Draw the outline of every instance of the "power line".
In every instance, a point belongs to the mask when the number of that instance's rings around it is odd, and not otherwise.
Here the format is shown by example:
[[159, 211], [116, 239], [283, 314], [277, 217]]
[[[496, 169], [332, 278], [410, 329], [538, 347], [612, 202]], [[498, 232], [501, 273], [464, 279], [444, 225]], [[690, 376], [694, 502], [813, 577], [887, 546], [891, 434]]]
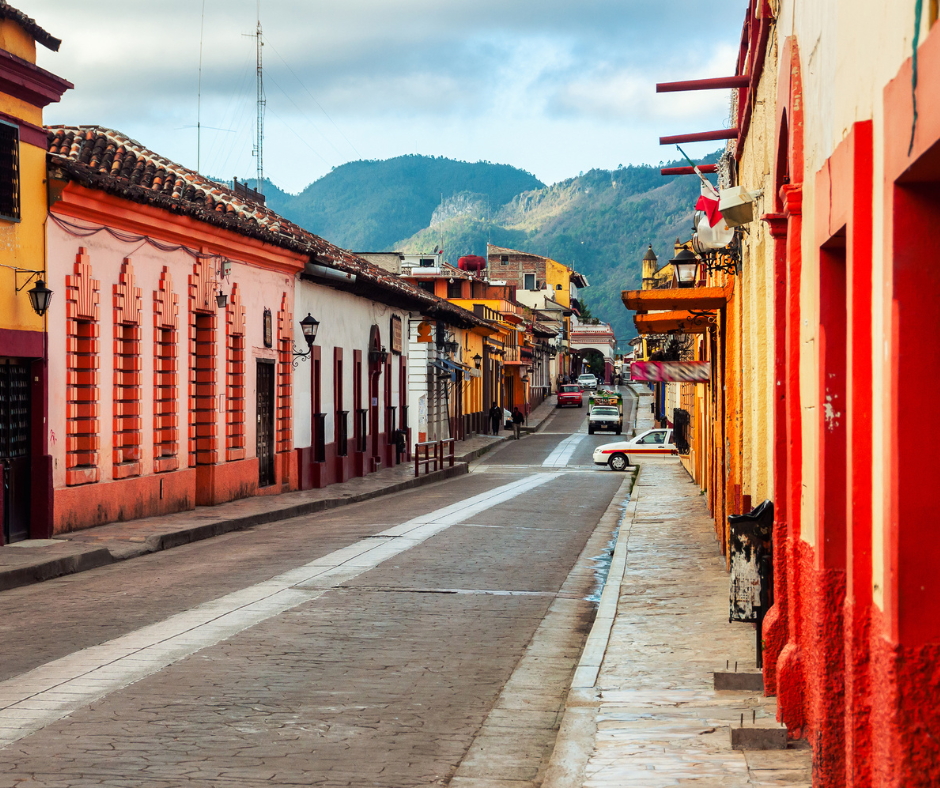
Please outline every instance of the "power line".
[[301, 86], [327, 118], [337, 131], [361, 159], [362, 155], [355, 146], [348, 138], [310, 91], [305, 84], [293, 70], [289, 64], [280, 54], [274, 45], [268, 41], [275, 53]]
[[[274, 78], [269, 75], [268, 78], [281, 92], [321, 136], [333, 149], [339, 157], [341, 156], [340, 152], [335, 148], [327, 137], [318, 129], [314, 123], [304, 111], [279, 84]], [[325, 162], [329, 165], [332, 166], [332, 162]]]

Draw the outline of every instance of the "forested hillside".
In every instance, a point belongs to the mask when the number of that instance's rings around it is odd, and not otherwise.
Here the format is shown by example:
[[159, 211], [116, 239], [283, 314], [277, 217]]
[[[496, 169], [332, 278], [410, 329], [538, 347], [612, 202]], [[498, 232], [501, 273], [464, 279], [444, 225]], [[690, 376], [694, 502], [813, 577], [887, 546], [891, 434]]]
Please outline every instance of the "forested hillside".
[[686, 240], [692, 231], [692, 211], [700, 189], [697, 178], [687, 176], [664, 178], [656, 167], [642, 165], [608, 170], [594, 170], [550, 187], [524, 192], [495, 213], [489, 213], [482, 201], [473, 202], [472, 195], [459, 195], [463, 210], [394, 245], [397, 250], [413, 252], [427, 250], [440, 243], [442, 228], [446, 258], [454, 262], [461, 254], [485, 254], [486, 242], [551, 257], [586, 274], [592, 286], [582, 293], [594, 316], [612, 324], [619, 339], [627, 339], [635, 334], [630, 315], [619, 300], [621, 290], [640, 288], [641, 260], [650, 243], [662, 262], [671, 258], [676, 237]]
[[387, 249], [399, 239], [408, 237], [429, 224], [432, 214], [440, 206], [442, 197], [449, 200], [456, 192], [467, 191], [482, 195], [496, 209], [524, 191], [541, 188], [543, 184], [531, 174], [510, 166], [484, 162], [470, 163], [441, 158], [410, 155], [382, 161], [357, 161], [342, 165], [308, 186], [298, 195], [289, 195], [266, 184], [265, 190], [269, 207], [302, 226], [345, 248], [358, 251], [375, 251]]
[[[266, 204], [289, 219], [339, 245], [355, 251], [431, 251], [439, 247], [443, 230], [445, 257], [453, 263], [463, 254], [485, 255], [487, 242], [554, 258], [586, 274], [592, 286], [581, 294], [595, 316], [611, 323], [621, 340], [634, 336], [632, 321], [620, 301], [620, 290], [639, 287], [642, 257], [650, 243], [663, 262], [671, 257], [675, 237], [689, 238], [692, 212], [699, 190], [698, 179], [688, 176], [663, 178], [658, 167], [642, 165], [590, 171], [547, 188], [532, 175], [514, 167], [483, 162], [471, 163], [421, 156], [405, 156], [385, 161], [357, 161], [339, 167], [293, 196], [265, 183]], [[716, 161], [717, 153], [701, 161]]]

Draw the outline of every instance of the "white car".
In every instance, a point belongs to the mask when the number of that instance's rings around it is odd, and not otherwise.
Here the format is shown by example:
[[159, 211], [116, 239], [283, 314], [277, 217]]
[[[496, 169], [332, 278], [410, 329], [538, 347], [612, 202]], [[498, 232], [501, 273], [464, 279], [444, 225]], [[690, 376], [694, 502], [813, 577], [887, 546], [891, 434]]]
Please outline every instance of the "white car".
[[622, 430], [622, 418], [618, 407], [596, 405], [592, 407], [589, 415], [588, 432], [593, 435], [598, 430], [609, 430], [614, 432], [619, 435]]
[[658, 428], [646, 431], [630, 440], [605, 444], [596, 448], [593, 454], [593, 461], [595, 465], [609, 465], [612, 470], [623, 471], [634, 461], [661, 460], [679, 456], [676, 447], [672, 442], [673, 434], [673, 429]]
[[596, 376], [592, 374], [583, 374], [578, 377], [577, 383], [585, 390], [596, 390], [598, 383]]

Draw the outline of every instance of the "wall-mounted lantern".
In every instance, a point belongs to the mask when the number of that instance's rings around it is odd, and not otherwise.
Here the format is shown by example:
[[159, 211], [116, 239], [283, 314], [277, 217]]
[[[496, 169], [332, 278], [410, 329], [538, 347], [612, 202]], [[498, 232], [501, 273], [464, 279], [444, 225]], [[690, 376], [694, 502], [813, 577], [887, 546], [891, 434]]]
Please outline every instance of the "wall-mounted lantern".
[[673, 266], [677, 282], [680, 288], [694, 287], [696, 282], [698, 270], [700, 262], [695, 253], [687, 249], [682, 249], [670, 262]]
[[481, 369], [482, 358], [479, 354], [475, 354], [472, 359], [477, 370]]
[[217, 305], [219, 309], [223, 309], [227, 306], [228, 300], [228, 296], [219, 289], [216, 299]]
[[298, 351], [295, 344], [292, 349], [292, 354], [294, 358], [291, 366], [296, 367], [301, 360], [305, 360], [310, 357], [320, 323], [309, 313], [300, 323], [304, 339], [307, 345], [307, 352]]
[[41, 279], [37, 279], [36, 284], [27, 293], [32, 307], [38, 316], [42, 317], [46, 312], [49, 306], [53, 292], [45, 286], [45, 282]]
[[308, 314], [300, 323], [305, 341], [306, 341], [308, 348], [311, 348], [315, 342], [316, 336], [318, 331], [319, 323], [309, 312]]
[[[43, 279], [44, 272], [28, 269], [24, 269], [0, 264], [0, 267], [13, 269], [14, 275], [14, 286], [16, 294], [20, 292], [35, 280], [35, 285], [26, 292], [32, 308], [40, 318], [46, 313], [50, 303], [53, 291], [47, 288]], [[26, 281], [19, 285], [19, 274], [27, 274]]]
[[378, 350], [369, 350], [369, 360], [380, 367], [386, 364], [388, 356], [388, 350], [383, 346]]

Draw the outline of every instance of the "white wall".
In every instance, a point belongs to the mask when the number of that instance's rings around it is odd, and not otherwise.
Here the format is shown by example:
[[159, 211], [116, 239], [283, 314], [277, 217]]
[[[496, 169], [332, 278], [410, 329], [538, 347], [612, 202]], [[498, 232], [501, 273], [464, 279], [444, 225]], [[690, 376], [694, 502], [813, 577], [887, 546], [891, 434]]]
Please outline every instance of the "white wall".
[[[350, 412], [348, 423], [349, 437], [353, 436], [354, 386], [354, 350], [362, 350], [362, 407], [369, 408], [368, 351], [371, 325], [378, 325], [382, 343], [390, 353], [392, 381], [392, 403], [384, 402], [385, 380], [381, 380], [379, 385], [380, 429], [384, 430], [384, 410], [387, 404], [398, 407], [399, 389], [399, 356], [391, 354], [390, 323], [392, 315], [398, 315], [402, 321], [403, 349], [407, 352], [407, 331], [409, 313], [372, 300], [298, 278], [295, 291], [294, 328], [295, 344], [299, 350], [306, 350], [306, 345], [299, 322], [309, 313], [320, 322], [316, 342], [321, 354], [321, 408], [325, 415], [325, 444], [333, 442], [335, 435], [333, 390], [334, 372], [334, 347], [343, 348], [343, 373], [344, 409]], [[299, 362], [294, 374], [294, 447], [302, 448], [311, 446], [311, 360]]]

